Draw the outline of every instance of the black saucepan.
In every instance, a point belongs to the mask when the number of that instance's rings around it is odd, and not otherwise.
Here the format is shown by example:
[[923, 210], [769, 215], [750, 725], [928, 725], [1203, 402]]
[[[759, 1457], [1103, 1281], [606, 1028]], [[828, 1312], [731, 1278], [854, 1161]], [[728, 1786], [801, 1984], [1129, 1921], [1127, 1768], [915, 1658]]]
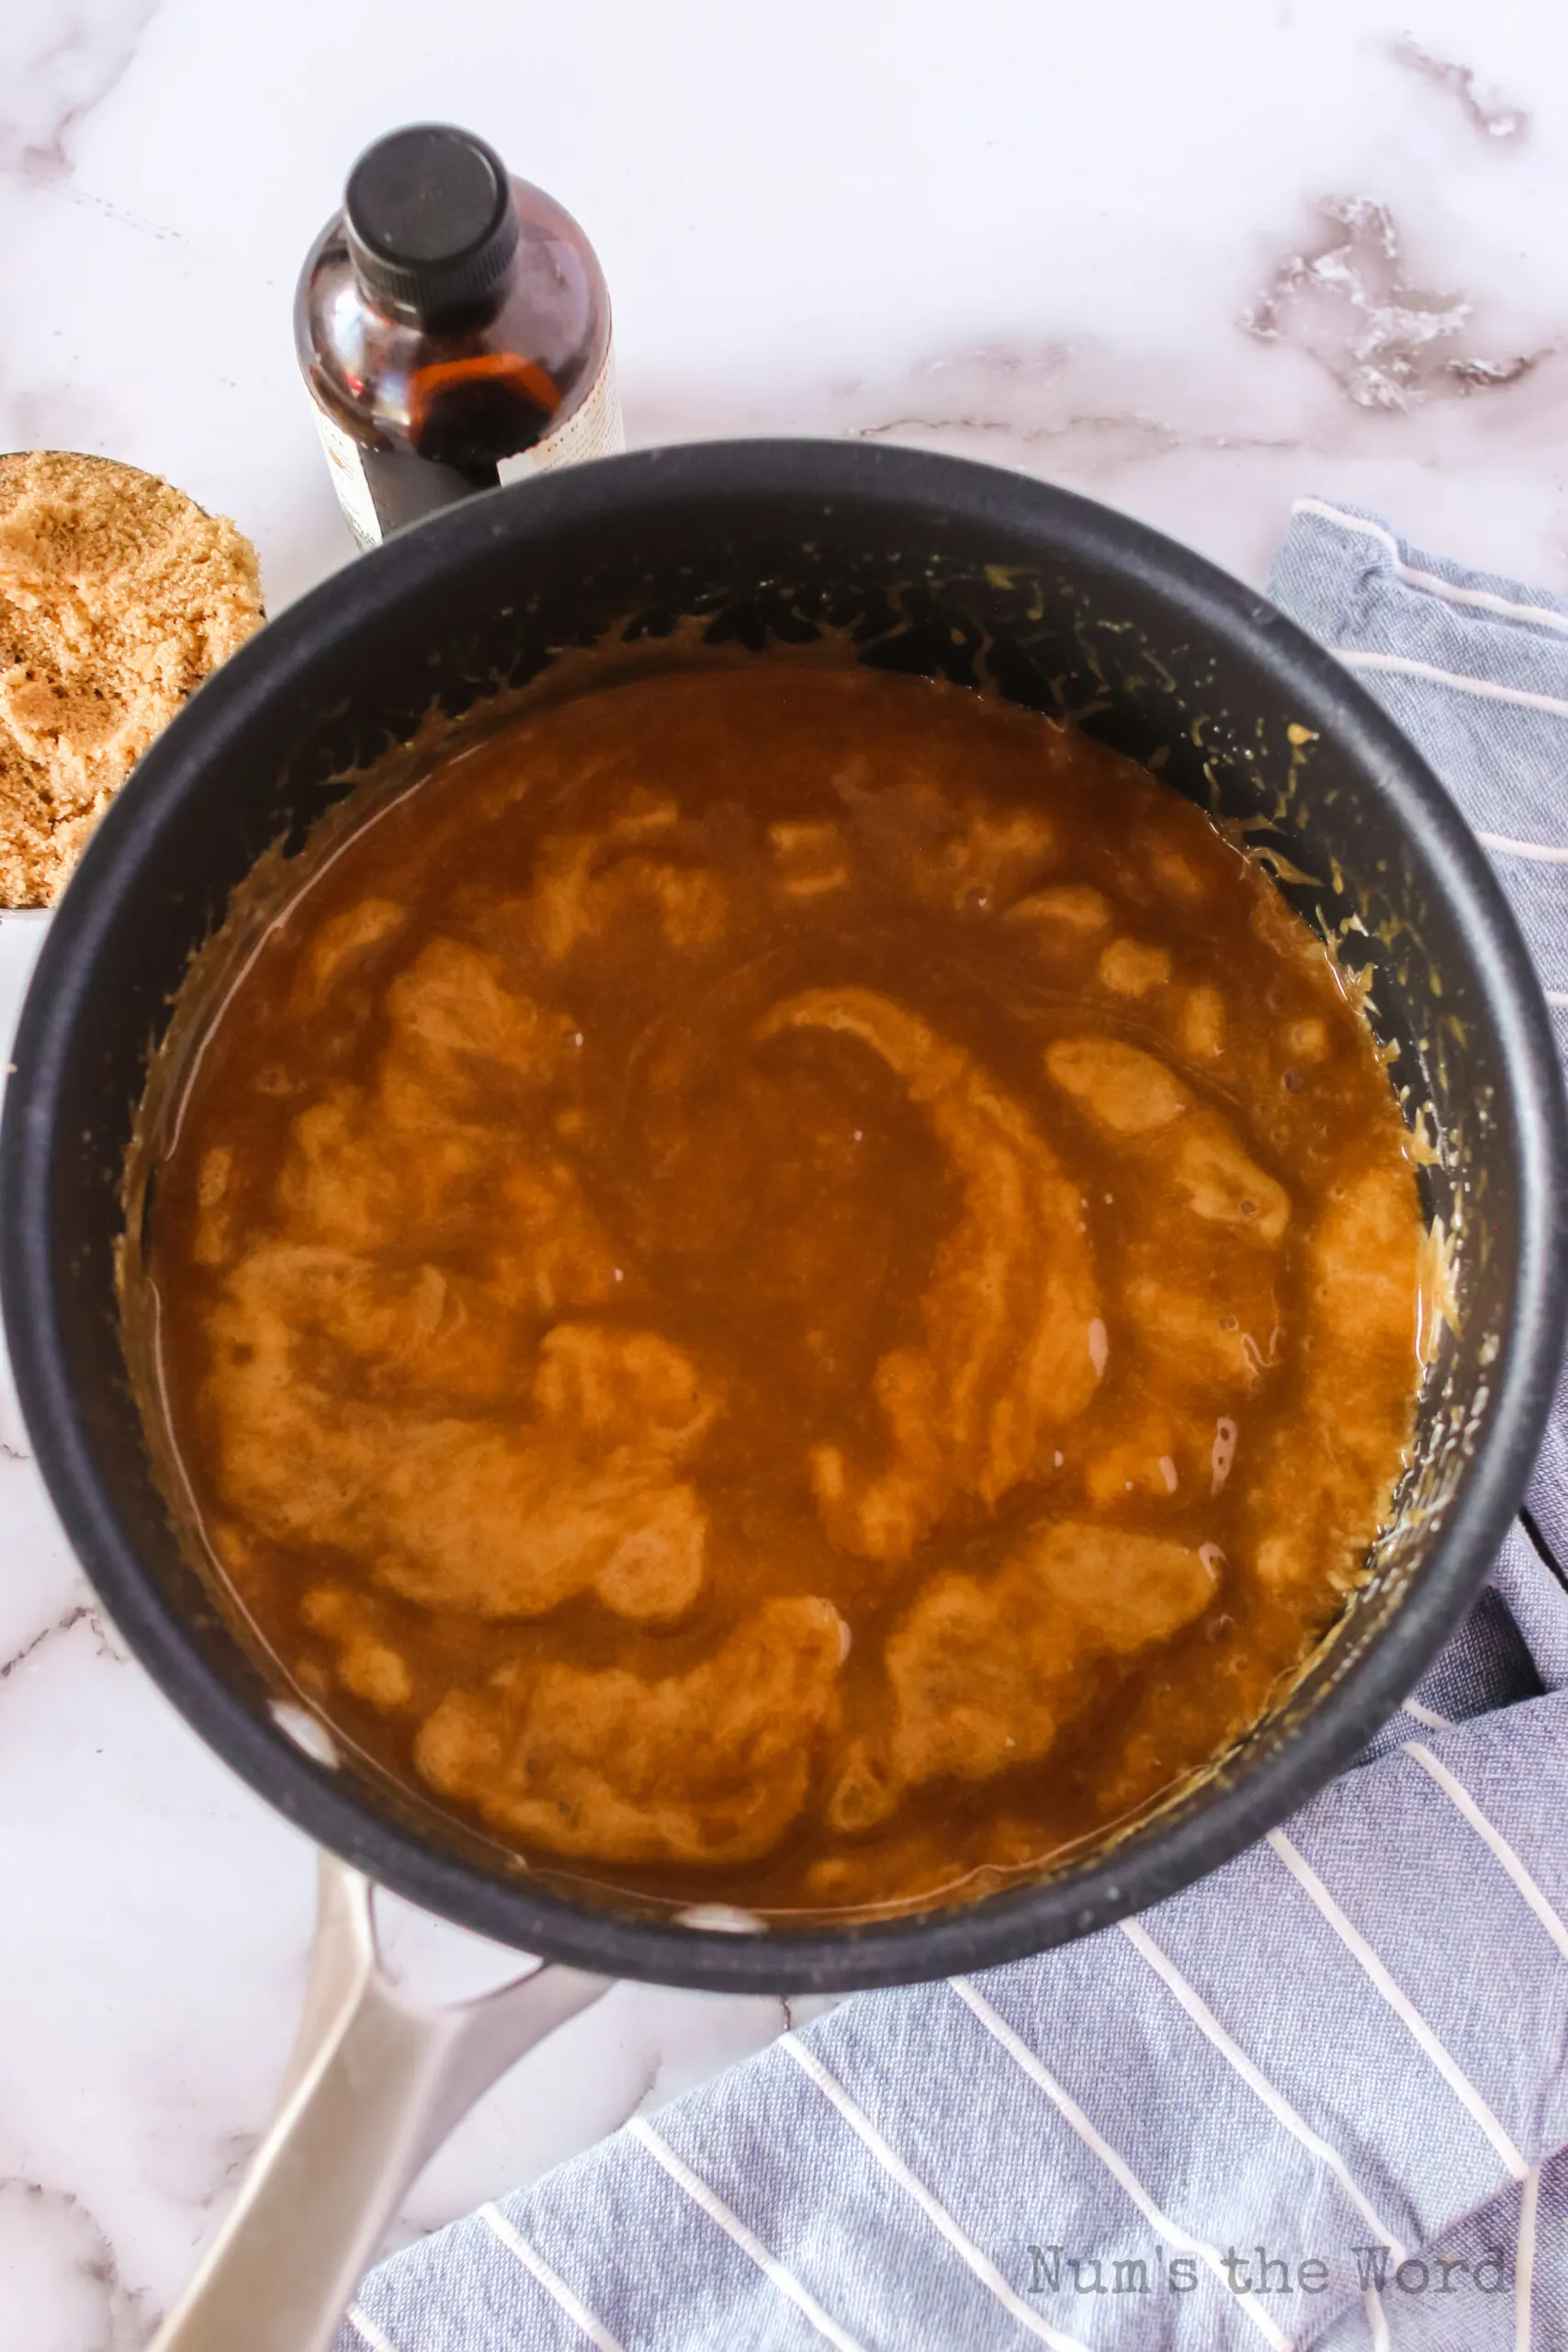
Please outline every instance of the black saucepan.
[[[1464, 1615], [1518, 1499], [1546, 1413], [1564, 1320], [1563, 1114], [1544, 1007], [1518, 934], [1474, 841], [1421, 759], [1350, 676], [1253, 592], [1116, 513], [1010, 474], [920, 453], [795, 440], [643, 452], [480, 497], [390, 540], [290, 607], [223, 667], [149, 752], [91, 843], [48, 934], [21, 1021], [0, 1143], [5, 1325], [36, 1457], [78, 1555], [126, 1641], [201, 1736], [274, 1806], [377, 1881], [501, 1942], [596, 1972], [716, 1988], [845, 1988], [967, 1971], [1078, 1936], [1199, 1878], [1284, 1816], [1353, 1758]], [[770, 660], [831, 631], [864, 662], [985, 687], [1048, 710], [1065, 709], [1134, 756], [1166, 747], [1169, 781], [1227, 816], [1248, 819], [1287, 895], [1321, 928], [1359, 924], [1355, 960], [1371, 965], [1376, 1020], [1442, 1154], [1423, 1174], [1427, 1209], [1457, 1240], [1458, 1318], [1428, 1378], [1416, 1456], [1375, 1573], [1293, 1696], [1209, 1779], [1110, 1849], [977, 1904], [883, 1923], [739, 1936], [549, 1892], [421, 1799], [310, 1754], [276, 1686], [183, 1552], [155, 1484], [121, 1349], [114, 1273], [130, 1123], [180, 976], [255, 860], [281, 839], [295, 848], [347, 783], [439, 707], [455, 720], [573, 650], [587, 687], [594, 651], [674, 639]]]

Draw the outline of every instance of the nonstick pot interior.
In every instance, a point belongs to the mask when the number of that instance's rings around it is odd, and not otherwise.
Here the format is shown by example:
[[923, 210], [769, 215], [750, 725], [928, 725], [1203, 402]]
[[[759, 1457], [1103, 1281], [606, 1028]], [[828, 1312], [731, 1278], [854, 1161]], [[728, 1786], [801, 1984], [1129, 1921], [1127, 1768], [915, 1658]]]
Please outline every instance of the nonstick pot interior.
[[[1276, 1822], [1354, 1757], [1466, 1611], [1517, 1500], [1541, 1429], [1561, 1343], [1562, 1112], [1544, 1008], [1517, 933], [1474, 842], [1417, 755], [1350, 677], [1256, 594], [1111, 511], [1007, 473], [913, 452], [792, 440], [645, 452], [480, 497], [388, 542], [290, 608], [217, 673], [146, 755], [92, 842], [49, 933], [23, 1014], [0, 1140], [0, 1278], [17, 1382], [38, 1459], [72, 1542], [124, 1638], [202, 1736], [281, 1812], [381, 1883], [500, 1941], [604, 1972], [718, 1988], [834, 1988], [929, 1978], [1065, 1941], [1190, 1883]], [[281, 840], [293, 851], [354, 778], [440, 709], [456, 723], [556, 663], [663, 641], [767, 660], [832, 634], [866, 662], [987, 688], [1049, 711], [1066, 710], [1215, 811], [1246, 820], [1292, 902], [1371, 973], [1376, 1024], [1441, 1157], [1423, 1172], [1427, 1209], [1456, 1244], [1458, 1316], [1428, 1378], [1416, 1459], [1375, 1573], [1292, 1699], [1209, 1780], [1102, 1853], [972, 1905], [851, 1927], [733, 1935], [552, 1893], [420, 1797], [320, 1758], [179, 1543], [155, 1484], [121, 1349], [114, 1281], [126, 1148], [149, 1065], [183, 973], [254, 861]]]

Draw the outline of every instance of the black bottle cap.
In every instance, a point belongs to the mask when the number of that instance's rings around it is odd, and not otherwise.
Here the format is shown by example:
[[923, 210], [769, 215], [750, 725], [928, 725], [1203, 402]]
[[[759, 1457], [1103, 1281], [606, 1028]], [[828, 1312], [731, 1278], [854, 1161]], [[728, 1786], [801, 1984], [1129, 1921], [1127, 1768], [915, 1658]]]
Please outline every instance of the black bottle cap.
[[347, 239], [353, 268], [367, 294], [379, 303], [426, 321], [478, 301], [504, 277], [518, 242], [519, 229], [505, 167], [489, 145], [468, 132], [448, 125], [421, 123], [389, 133], [366, 151], [350, 172], [344, 200]]

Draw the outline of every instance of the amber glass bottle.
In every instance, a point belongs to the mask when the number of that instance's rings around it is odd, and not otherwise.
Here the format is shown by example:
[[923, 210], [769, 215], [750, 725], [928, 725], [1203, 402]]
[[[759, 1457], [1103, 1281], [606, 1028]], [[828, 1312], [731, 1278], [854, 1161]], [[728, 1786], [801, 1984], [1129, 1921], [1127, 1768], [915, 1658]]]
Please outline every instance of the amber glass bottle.
[[511, 175], [484, 141], [451, 125], [412, 125], [380, 139], [361, 156], [348, 177], [343, 210], [330, 221], [307, 258], [295, 300], [296, 344], [341, 506], [361, 547], [470, 493], [539, 469], [611, 453], [624, 447], [612, 352], [610, 303], [598, 258], [577, 222], [540, 189]]

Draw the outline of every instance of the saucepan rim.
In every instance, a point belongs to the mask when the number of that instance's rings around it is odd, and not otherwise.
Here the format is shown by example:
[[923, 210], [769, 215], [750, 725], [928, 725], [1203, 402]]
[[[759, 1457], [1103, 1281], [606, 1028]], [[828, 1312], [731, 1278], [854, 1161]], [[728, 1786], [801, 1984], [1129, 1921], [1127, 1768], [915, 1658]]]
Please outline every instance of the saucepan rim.
[[[1197, 1881], [1275, 1825], [1350, 1761], [1412, 1686], [1474, 1599], [1521, 1495], [1552, 1394], [1568, 1299], [1568, 1140], [1550, 1018], [1522, 938], [1475, 839], [1421, 757], [1352, 676], [1256, 593], [1173, 541], [1104, 506], [1017, 474], [927, 452], [793, 439], [705, 444], [635, 453], [479, 496], [396, 537], [299, 598], [218, 671], [145, 755], [88, 847], [44, 940], [18, 1027], [0, 1135], [0, 1295], [18, 1396], [38, 1464], [74, 1551], [128, 1646], [198, 1736], [276, 1810], [384, 1886], [497, 1941], [604, 1973], [728, 1991], [841, 1990], [923, 1980], [998, 1963], [1093, 1930]], [[1492, 1372], [1493, 1405], [1437, 1540], [1406, 1596], [1322, 1700], [1282, 1738], [1190, 1809], [1061, 1874], [944, 1912], [843, 1926], [739, 1935], [596, 1907], [471, 1862], [378, 1809], [366, 1787], [308, 1755], [271, 1714], [223, 1681], [131, 1541], [74, 1391], [50, 1171], [62, 1150], [65, 1074], [92, 1013], [97, 961], [122, 923], [156, 918], [135, 903], [142, 866], [188, 803], [221, 787], [227, 752], [299, 673], [465, 571], [499, 543], [522, 557], [610, 514], [658, 516], [684, 506], [800, 503], [896, 516], [900, 531], [953, 521], [1033, 536], [1043, 557], [1090, 561], [1179, 610], [1186, 627], [1272, 676], [1336, 741], [1423, 860], [1427, 885], [1463, 928], [1506, 1088], [1501, 1115], [1518, 1176], [1514, 1310]]]

